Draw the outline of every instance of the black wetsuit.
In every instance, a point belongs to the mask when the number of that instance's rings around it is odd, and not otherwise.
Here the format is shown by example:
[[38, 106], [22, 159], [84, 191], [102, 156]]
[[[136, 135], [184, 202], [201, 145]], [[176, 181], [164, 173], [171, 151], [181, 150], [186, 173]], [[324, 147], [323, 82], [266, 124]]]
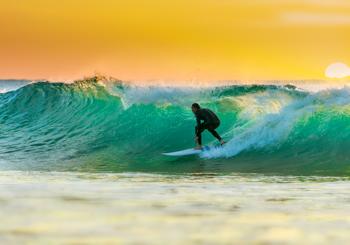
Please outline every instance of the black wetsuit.
[[198, 144], [200, 145], [202, 144], [201, 133], [206, 129], [216, 138], [220, 141], [221, 141], [221, 137], [219, 135], [215, 130], [220, 125], [220, 121], [218, 117], [217, 117], [215, 113], [208, 109], [203, 108], [199, 108], [195, 113], [196, 118], [197, 122], [197, 126], [195, 128], [195, 133], [198, 138]]

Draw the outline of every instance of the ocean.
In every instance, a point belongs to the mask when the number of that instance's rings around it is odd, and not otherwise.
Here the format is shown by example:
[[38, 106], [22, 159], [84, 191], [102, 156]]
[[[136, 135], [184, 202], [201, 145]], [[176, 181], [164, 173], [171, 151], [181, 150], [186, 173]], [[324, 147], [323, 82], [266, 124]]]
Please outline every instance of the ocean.
[[[1, 209], [0, 242], [9, 244], [30, 243], [51, 244], [165, 244], [282, 244], [308, 243], [313, 244], [346, 243], [350, 242], [350, 204], [349, 193], [350, 181], [350, 87], [308, 89], [288, 83], [254, 84], [226, 84], [198, 87], [153, 85], [143, 86], [115, 80], [93, 77], [71, 83], [21, 80], [0, 80], [0, 205]], [[161, 154], [193, 147], [195, 119], [189, 107], [194, 101], [216, 112], [222, 121], [218, 131], [227, 142], [224, 147], [206, 151], [197, 156], [173, 158]], [[218, 144], [209, 133], [205, 132], [202, 140], [209, 145]]]

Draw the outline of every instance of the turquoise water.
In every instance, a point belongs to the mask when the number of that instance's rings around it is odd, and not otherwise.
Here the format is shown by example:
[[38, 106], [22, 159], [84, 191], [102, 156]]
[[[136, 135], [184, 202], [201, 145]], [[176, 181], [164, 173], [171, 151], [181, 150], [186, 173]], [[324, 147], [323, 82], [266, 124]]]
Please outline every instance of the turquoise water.
[[[120, 81], [99, 81], [95, 77], [70, 84], [23, 81], [13, 85], [12, 81], [2, 81], [0, 99], [0, 169], [5, 170], [79, 171], [88, 172], [130, 172], [175, 173], [212, 172], [218, 173], [239, 172], [250, 172], [270, 174], [318, 175], [350, 176], [350, 105], [350, 88], [320, 90], [319, 92], [309, 92], [290, 85], [285, 86], [271, 85], [237, 85], [197, 88], [128, 85]], [[161, 153], [192, 147], [195, 121], [189, 106], [194, 101], [217, 112], [223, 123], [217, 131], [229, 142], [222, 149], [211, 151], [196, 157], [172, 158], [161, 155]], [[204, 133], [204, 141], [208, 144], [216, 143], [210, 134]]]

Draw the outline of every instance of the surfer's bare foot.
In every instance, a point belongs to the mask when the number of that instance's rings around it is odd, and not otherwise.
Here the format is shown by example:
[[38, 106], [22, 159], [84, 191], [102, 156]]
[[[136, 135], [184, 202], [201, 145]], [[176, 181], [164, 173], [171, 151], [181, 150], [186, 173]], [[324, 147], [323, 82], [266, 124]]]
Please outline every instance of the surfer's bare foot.
[[223, 140], [220, 141], [221, 146], [227, 143]]
[[197, 150], [201, 150], [202, 148], [202, 146], [198, 146], [200, 145], [197, 146], [193, 149]]

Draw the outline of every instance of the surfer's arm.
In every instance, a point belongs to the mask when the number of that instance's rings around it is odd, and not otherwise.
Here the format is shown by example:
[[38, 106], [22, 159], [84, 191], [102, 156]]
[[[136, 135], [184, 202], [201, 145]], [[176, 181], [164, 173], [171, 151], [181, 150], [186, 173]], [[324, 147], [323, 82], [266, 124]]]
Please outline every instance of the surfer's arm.
[[201, 123], [201, 118], [198, 112], [195, 114], [197, 124], [196, 127], [199, 127]]
[[201, 120], [197, 117], [196, 116], [196, 120], [197, 124], [196, 127], [199, 127], [201, 123]]
[[199, 140], [198, 142], [199, 138], [199, 133], [200, 135], [199, 131], [201, 122], [200, 118], [198, 114], [196, 114], [196, 119], [197, 125], [195, 127], [195, 141], [198, 146], [199, 144]]

